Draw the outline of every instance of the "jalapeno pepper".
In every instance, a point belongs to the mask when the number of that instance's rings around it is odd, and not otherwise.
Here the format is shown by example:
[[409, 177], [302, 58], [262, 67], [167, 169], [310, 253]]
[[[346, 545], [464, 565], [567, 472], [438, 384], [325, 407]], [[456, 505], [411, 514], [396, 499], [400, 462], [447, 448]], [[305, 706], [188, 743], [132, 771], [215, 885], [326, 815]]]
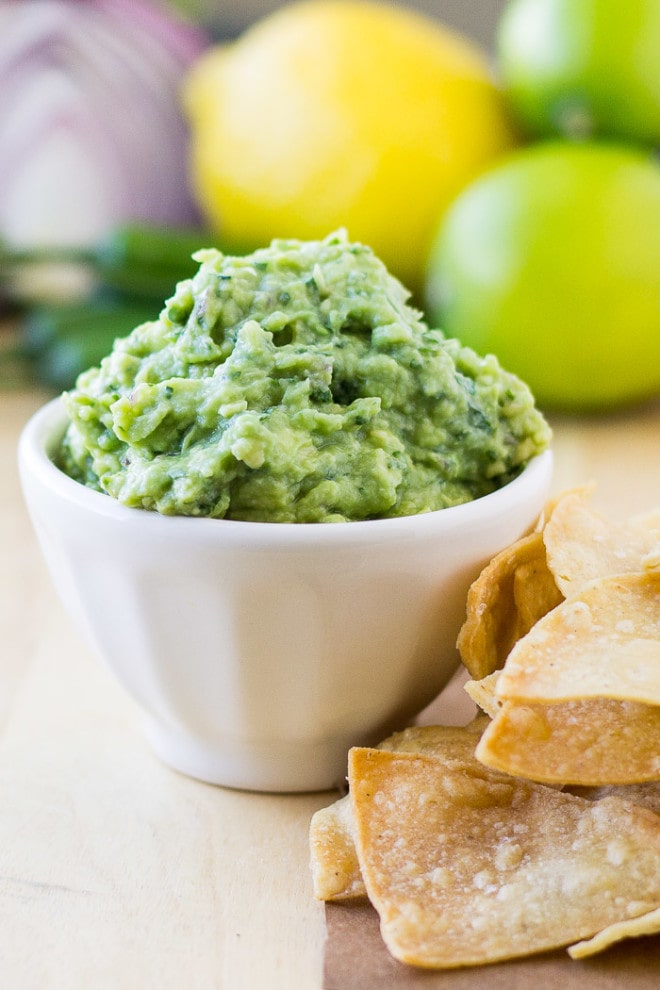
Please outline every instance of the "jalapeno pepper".
[[[0, 244], [0, 286], [19, 311], [19, 336], [17, 352], [22, 358], [30, 375], [42, 384], [57, 390], [70, 388], [81, 371], [97, 364], [111, 349], [116, 338], [127, 334], [138, 324], [158, 317], [165, 300], [173, 294], [177, 282], [192, 276], [199, 265], [190, 257], [198, 248], [214, 245], [215, 238], [203, 230], [156, 227], [144, 224], [128, 224], [113, 229], [95, 246], [88, 249], [48, 247], [40, 249], [14, 250]], [[29, 297], [29, 266], [48, 262], [81, 265], [92, 274], [90, 295], [67, 302], [46, 302]], [[27, 294], [22, 296], [11, 274], [20, 268], [24, 272], [19, 286], [28, 286]]]
[[72, 388], [79, 373], [96, 365], [110, 352], [116, 338], [124, 336], [141, 323], [157, 318], [159, 310], [148, 303], [133, 301], [100, 300], [71, 304], [35, 307], [23, 318], [19, 346], [34, 376], [42, 384], [57, 391]]

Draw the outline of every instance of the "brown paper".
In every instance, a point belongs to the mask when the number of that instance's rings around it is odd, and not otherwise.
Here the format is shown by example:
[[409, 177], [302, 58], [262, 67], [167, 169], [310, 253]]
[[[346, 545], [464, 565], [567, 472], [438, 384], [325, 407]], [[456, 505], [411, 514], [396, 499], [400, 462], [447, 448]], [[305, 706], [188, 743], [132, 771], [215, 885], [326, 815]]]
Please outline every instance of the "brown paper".
[[660, 936], [638, 938], [617, 944], [601, 954], [584, 960], [572, 960], [564, 950], [482, 967], [437, 971], [419, 969], [402, 964], [392, 958], [381, 939], [377, 914], [367, 901], [326, 904], [327, 935], [324, 959], [323, 990], [530, 990], [531, 986], [543, 990], [656, 990], [660, 985]]

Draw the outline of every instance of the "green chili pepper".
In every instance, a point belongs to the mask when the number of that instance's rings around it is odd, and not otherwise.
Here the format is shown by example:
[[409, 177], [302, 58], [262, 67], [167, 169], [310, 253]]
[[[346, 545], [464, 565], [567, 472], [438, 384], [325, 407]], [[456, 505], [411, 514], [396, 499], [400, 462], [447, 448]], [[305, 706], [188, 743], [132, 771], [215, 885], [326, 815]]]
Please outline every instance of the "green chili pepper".
[[158, 317], [158, 308], [144, 303], [101, 300], [77, 304], [34, 307], [23, 320], [20, 329], [20, 347], [28, 362], [33, 375], [41, 384], [58, 391], [71, 388], [80, 372], [97, 365], [111, 350], [116, 338], [127, 335], [135, 326]]
[[[174, 228], [133, 223], [115, 227], [93, 248], [48, 247], [37, 249], [14, 250], [0, 243], [0, 288], [11, 303], [23, 311], [17, 353], [40, 383], [56, 390], [70, 389], [81, 371], [96, 365], [109, 353], [116, 338], [127, 334], [140, 323], [157, 318], [166, 300], [173, 295], [177, 282], [192, 276], [199, 266], [190, 256], [199, 248], [216, 245], [216, 238], [204, 230]], [[30, 294], [29, 266], [48, 263], [80, 265], [91, 274], [93, 287], [88, 297], [69, 302], [47, 303]], [[19, 271], [24, 275], [19, 281], [14, 275]]]
[[95, 249], [94, 262], [100, 279], [105, 286], [128, 295], [159, 298], [161, 301], [172, 295], [177, 282], [190, 277], [196, 272], [198, 265], [190, 256], [200, 248], [214, 245], [216, 238], [207, 232], [192, 229], [178, 229], [140, 225], [126, 225], [112, 231]]
[[[63, 247], [53, 246], [15, 250], [0, 242], [0, 281], [5, 294], [19, 302], [30, 304], [33, 300], [17, 298], [17, 294], [27, 290], [17, 288], [16, 271], [25, 271], [26, 266], [48, 263], [81, 265], [93, 275], [97, 290], [109, 291], [128, 297], [159, 300], [160, 304], [173, 293], [177, 282], [193, 275], [199, 266], [190, 257], [198, 248], [215, 245], [218, 238], [204, 230], [135, 224], [116, 226], [92, 248]], [[20, 285], [29, 285], [29, 279], [22, 278]]]
[[[131, 224], [116, 228], [99, 244], [95, 252], [97, 259], [102, 266], [110, 268], [129, 267], [134, 264], [159, 270], [178, 270], [183, 262], [190, 263], [190, 256], [199, 248], [213, 246], [216, 236], [198, 229], [161, 227], [147, 225]], [[198, 266], [193, 262], [189, 267], [194, 269]]]

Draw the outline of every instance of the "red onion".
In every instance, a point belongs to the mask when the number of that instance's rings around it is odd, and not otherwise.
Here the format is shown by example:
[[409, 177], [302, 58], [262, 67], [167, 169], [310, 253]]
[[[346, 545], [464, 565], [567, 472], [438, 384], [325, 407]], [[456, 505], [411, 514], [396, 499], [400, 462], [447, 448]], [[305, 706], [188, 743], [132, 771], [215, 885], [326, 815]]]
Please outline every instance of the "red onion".
[[196, 223], [198, 216], [187, 185], [188, 134], [180, 106], [179, 90], [182, 77], [209, 41], [203, 34], [162, 6], [146, 0], [4, 0], [0, 8], [0, 236], [13, 245], [89, 245], [115, 224], [133, 220], [178, 225]]

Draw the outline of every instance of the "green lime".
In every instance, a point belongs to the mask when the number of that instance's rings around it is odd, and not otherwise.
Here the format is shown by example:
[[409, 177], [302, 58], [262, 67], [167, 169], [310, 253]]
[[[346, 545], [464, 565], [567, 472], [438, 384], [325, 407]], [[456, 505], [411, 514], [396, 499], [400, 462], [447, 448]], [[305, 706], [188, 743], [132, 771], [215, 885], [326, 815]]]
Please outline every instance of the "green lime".
[[660, 0], [511, 0], [500, 19], [497, 45], [500, 73], [512, 106], [525, 129], [533, 135], [560, 135], [579, 138], [609, 136], [656, 144], [660, 142]]
[[577, 410], [597, 409], [639, 399], [660, 391], [660, 166], [649, 155], [626, 146], [553, 142], [537, 144], [517, 153], [466, 188], [454, 202], [437, 233], [427, 277], [427, 309], [433, 322], [480, 352], [495, 352], [503, 364], [526, 380], [541, 405]]

